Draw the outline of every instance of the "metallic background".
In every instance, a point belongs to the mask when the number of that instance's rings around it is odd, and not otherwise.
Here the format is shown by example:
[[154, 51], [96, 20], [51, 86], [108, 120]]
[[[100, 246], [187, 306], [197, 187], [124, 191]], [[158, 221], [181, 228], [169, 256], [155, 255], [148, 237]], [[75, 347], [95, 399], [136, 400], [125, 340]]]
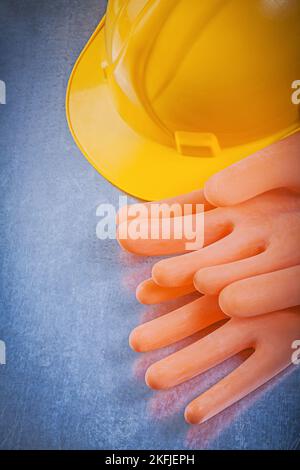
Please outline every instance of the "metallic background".
[[0, 339], [5, 340], [7, 348], [7, 364], [0, 367], [0, 448], [5, 449], [74, 449], [173, 449], [196, 448], [227, 449], [283, 449], [300, 447], [300, 406], [299, 397], [300, 371], [294, 366], [265, 387], [204, 425], [191, 428], [183, 422], [184, 404], [230, 369], [238, 358], [170, 392], [159, 393], [148, 390], [143, 381], [143, 371], [157, 355], [137, 355], [128, 348], [128, 333], [139, 321], [161, 312], [148, 312], [135, 301], [134, 288], [150, 271], [151, 261], [138, 259], [121, 253], [115, 241], [99, 241], [96, 237], [96, 207], [103, 202], [118, 204], [119, 191], [103, 179], [87, 162], [76, 147], [69, 133], [65, 117], [64, 100], [68, 78], [75, 60], [104, 12], [106, 1], [96, 0], [0, 0], [0, 78], [7, 84], [7, 104], [0, 106], [0, 264]]

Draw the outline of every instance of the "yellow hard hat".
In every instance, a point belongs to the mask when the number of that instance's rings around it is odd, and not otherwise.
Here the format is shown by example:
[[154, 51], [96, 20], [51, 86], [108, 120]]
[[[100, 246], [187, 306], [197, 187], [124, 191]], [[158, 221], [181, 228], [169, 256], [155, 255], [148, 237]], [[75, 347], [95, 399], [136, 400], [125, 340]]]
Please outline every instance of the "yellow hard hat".
[[300, 129], [299, 107], [292, 102], [292, 83], [300, 77], [300, 0], [110, 0], [106, 14], [76, 63], [69, 82], [66, 105], [69, 125], [76, 142], [90, 163], [107, 179], [126, 192], [142, 199], [154, 200], [172, 196], [200, 188], [211, 175], [252, 153]]

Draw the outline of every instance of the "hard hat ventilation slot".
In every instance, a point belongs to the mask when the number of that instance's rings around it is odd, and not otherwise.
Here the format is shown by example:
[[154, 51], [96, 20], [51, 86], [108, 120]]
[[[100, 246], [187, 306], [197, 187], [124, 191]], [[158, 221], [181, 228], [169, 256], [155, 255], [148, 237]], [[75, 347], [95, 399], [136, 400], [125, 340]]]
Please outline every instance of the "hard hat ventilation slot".
[[197, 157], [216, 157], [221, 151], [219, 143], [217, 138], [214, 134], [210, 133], [200, 133], [194, 132], [176, 131], [175, 136], [176, 146], [179, 153], [183, 155]]

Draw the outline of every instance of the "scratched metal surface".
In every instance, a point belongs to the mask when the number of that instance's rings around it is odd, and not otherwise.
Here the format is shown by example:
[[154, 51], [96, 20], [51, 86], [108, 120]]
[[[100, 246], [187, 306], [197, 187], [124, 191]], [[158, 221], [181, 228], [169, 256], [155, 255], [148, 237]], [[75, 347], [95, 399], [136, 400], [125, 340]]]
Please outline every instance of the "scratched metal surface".
[[81, 155], [70, 136], [65, 119], [64, 100], [68, 77], [75, 60], [104, 11], [105, 2], [98, 0], [0, 0], [0, 78], [7, 83], [7, 105], [0, 107], [0, 180], [1, 196], [0, 231], [1, 287], [0, 339], [5, 340], [7, 348], [7, 364], [0, 367], [0, 448], [5, 449], [103, 449], [152, 449], [208, 448], [212, 449], [299, 448], [299, 427], [300, 409], [299, 396], [300, 374], [295, 367], [249, 398], [202, 426], [190, 429], [183, 421], [183, 409], [188, 400], [231, 368], [232, 361], [174, 391], [158, 394], [147, 389], [142, 380], [144, 368], [156, 357], [144, 355], [140, 358], [129, 349], [127, 340], [130, 330], [147, 315], [134, 299], [134, 287], [149, 271], [151, 263], [122, 255], [115, 241], [99, 242], [96, 237], [96, 207], [103, 202], [117, 203], [120, 192], [99, 176]]

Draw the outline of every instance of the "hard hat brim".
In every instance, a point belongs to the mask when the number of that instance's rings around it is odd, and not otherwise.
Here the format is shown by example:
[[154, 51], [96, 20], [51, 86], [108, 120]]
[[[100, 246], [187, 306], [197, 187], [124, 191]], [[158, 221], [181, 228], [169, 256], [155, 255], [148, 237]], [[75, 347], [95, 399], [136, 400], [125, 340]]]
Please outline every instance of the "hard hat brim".
[[104, 16], [76, 63], [71, 75], [68, 86], [66, 100], [66, 110], [69, 126], [75, 142], [87, 159], [97, 171], [113, 184], [122, 190], [131, 195], [144, 200], [156, 200], [174, 196], [201, 188], [209, 177], [226, 167], [276, 140], [274, 137], [263, 141], [238, 148], [224, 150], [218, 157], [191, 157], [180, 155], [175, 148], [166, 147], [143, 137], [130, 128], [120, 116], [116, 110], [101, 64], [105, 61]]

